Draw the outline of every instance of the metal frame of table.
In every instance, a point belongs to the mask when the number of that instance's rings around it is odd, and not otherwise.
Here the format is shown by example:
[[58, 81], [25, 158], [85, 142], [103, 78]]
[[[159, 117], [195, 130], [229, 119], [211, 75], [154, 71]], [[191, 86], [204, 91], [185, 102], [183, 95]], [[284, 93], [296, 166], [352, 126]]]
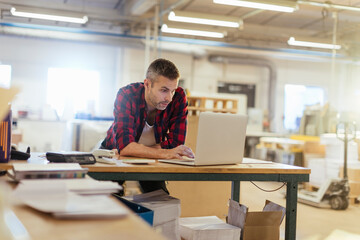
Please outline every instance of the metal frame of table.
[[232, 185], [231, 198], [236, 201], [239, 201], [240, 197], [240, 181], [263, 181], [286, 182], [287, 187], [286, 198], [286, 211], [285, 234], [285, 240], [296, 240], [296, 226], [297, 202], [298, 182], [309, 182], [309, 174], [293, 174], [271, 173], [258, 174], [248, 173], [165, 173], [143, 172], [94, 172], [90, 171], [88, 174], [92, 177], [99, 180], [125, 180], [158, 181], [162, 180], [167, 181], [231, 181]]

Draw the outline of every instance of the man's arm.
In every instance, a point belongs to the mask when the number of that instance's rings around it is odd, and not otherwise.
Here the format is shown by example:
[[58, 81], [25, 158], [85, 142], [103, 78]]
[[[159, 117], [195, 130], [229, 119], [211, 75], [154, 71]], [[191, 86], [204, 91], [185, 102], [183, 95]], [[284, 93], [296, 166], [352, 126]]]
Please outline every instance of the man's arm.
[[161, 142], [161, 147], [168, 149], [174, 148], [185, 143], [185, 140], [187, 128], [187, 117], [188, 113], [187, 106], [188, 106], [186, 96], [184, 91], [182, 88], [178, 88], [176, 92], [172, 101], [172, 108], [171, 117], [168, 124], [168, 130], [166, 134], [166, 141]]
[[180, 145], [172, 149], [162, 149], [157, 145], [150, 147], [134, 142], [132, 142], [129, 144], [124, 148], [120, 151], [120, 156], [129, 156], [145, 158], [164, 159], [182, 159], [183, 155], [190, 158], [194, 158], [194, 154], [190, 148], [184, 145]]

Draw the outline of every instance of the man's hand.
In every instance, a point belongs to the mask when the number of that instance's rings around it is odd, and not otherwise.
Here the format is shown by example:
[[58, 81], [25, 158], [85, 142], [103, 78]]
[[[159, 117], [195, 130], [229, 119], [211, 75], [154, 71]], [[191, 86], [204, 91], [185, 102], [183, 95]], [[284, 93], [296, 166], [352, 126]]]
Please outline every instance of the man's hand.
[[165, 159], [182, 159], [183, 157], [194, 158], [194, 154], [190, 148], [184, 145], [180, 145], [175, 148], [171, 149], [161, 149], [161, 148], [160, 144], [157, 144], [150, 147], [139, 144], [135, 142], [132, 142], [120, 151], [120, 156], [128, 156], [144, 158]]
[[195, 156], [191, 149], [191, 148], [188, 147], [184, 145], [180, 145], [175, 148], [171, 149], [166, 149], [167, 153], [166, 159], [182, 159], [183, 157], [184, 156], [190, 158], [194, 158]]

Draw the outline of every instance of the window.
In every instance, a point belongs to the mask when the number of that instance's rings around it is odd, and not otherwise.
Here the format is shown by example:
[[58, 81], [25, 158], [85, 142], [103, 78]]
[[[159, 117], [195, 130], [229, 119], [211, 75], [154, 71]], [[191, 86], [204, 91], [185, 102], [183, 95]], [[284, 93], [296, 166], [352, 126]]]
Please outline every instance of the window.
[[11, 66], [9, 65], [1, 65], [0, 63], [0, 87], [6, 88], [10, 88], [11, 78]]
[[57, 68], [49, 68], [48, 73], [47, 98], [47, 103], [55, 109], [59, 117], [65, 119], [69, 119], [73, 118], [75, 114], [79, 113], [92, 115], [95, 114], [95, 106], [98, 101], [99, 95], [99, 86], [100, 76], [99, 72], [95, 71], [77, 69]]
[[284, 110], [284, 125], [285, 129], [289, 130], [294, 131], [298, 130], [300, 125], [300, 121], [306, 106], [318, 104], [323, 105], [324, 103], [324, 89], [319, 87], [300, 85], [294, 85], [286, 84], [285, 87]]

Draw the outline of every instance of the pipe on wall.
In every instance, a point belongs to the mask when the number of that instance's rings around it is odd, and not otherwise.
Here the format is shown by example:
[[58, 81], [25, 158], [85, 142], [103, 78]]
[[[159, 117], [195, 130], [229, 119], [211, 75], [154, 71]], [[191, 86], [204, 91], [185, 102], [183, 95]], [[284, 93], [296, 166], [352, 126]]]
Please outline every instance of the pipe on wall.
[[275, 107], [275, 102], [276, 80], [276, 68], [274, 64], [270, 61], [268, 59], [258, 58], [247, 57], [245, 58], [240, 57], [224, 56], [214, 55], [210, 55], [209, 57], [209, 61], [215, 63], [226, 63], [246, 65], [256, 66], [263, 67], [269, 69], [269, 78], [268, 101], [268, 108], [267, 106], [269, 120], [270, 124], [270, 129], [272, 130], [274, 129]]

